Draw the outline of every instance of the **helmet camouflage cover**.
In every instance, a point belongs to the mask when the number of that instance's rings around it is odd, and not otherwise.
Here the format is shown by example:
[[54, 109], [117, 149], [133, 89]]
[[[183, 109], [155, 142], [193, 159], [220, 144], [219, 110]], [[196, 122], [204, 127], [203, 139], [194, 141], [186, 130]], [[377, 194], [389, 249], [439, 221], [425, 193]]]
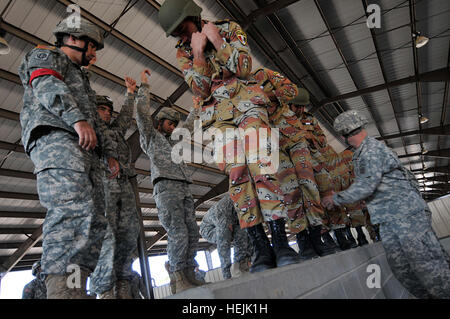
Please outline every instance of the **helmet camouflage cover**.
[[334, 121], [333, 127], [340, 135], [345, 135], [359, 128], [361, 128], [368, 124], [368, 119], [364, 115], [359, 112], [355, 110], [349, 110], [338, 115]]
[[42, 268], [41, 267], [41, 261], [39, 260], [40, 261], [36, 261], [32, 266], [32, 275], [35, 276], [37, 275], [38, 269]]
[[103, 49], [104, 45], [103, 40], [103, 36], [98, 28], [93, 24], [89, 21], [81, 17], [78, 21], [73, 17], [69, 16], [58, 23], [56, 27], [53, 31], [53, 33], [57, 38], [63, 35], [71, 35], [78, 38], [86, 37], [95, 43], [97, 47], [97, 51]]
[[169, 37], [176, 28], [188, 17], [199, 17], [202, 10], [193, 0], [166, 0], [161, 6], [158, 15], [159, 23], [166, 33], [166, 36]]
[[168, 119], [177, 123], [180, 121], [180, 114], [175, 110], [171, 108], [167, 107], [163, 107], [155, 117], [156, 121], [160, 121], [162, 119]]
[[100, 95], [96, 95], [96, 105], [98, 106], [102, 105], [106, 105], [106, 106], [110, 107], [112, 113], [113, 109], [113, 102], [108, 96]]

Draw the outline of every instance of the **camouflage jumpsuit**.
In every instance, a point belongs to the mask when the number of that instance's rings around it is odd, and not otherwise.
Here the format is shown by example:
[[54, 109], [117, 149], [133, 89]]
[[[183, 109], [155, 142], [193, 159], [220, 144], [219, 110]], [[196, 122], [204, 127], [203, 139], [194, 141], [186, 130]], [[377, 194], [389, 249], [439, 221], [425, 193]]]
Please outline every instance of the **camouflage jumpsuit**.
[[[247, 43], [246, 35], [240, 26], [232, 21], [225, 20], [214, 22], [225, 40], [219, 51], [207, 48], [205, 52], [206, 63], [194, 61], [191, 47], [186, 43], [179, 42], [177, 54], [178, 63], [190, 88], [196, 96], [202, 99], [199, 104], [201, 111], [200, 117], [204, 130], [210, 127], [215, 128], [217, 133], [215, 137], [217, 162], [218, 166], [228, 174], [230, 182], [229, 192], [239, 216], [240, 224], [242, 228], [250, 227], [266, 221], [287, 217], [287, 210], [283, 202], [283, 196], [277, 176], [270, 159], [265, 158], [264, 162], [254, 154], [261, 153], [259, 145], [260, 128], [266, 129], [267, 135], [271, 136], [268, 114], [266, 108], [270, 102], [258, 85], [247, 80], [251, 72], [252, 62]], [[255, 143], [245, 143], [246, 137], [247, 133], [250, 141]], [[229, 160], [222, 161], [225, 155]]]
[[[41, 204], [46, 208], [47, 212], [43, 227], [42, 274], [65, 274], [69, 265], [73, 264], [92, 272], [96, 266], [106, 228], [104, 197], [102, 181], [105, 170], [99, 156], [114, 157], [116, 145], [112, 140], [104, 123], [97, 114], [95, 93], [90, 86], [88, 75], [61, 50], [53, 47], [37, 47], [25, 55], [18, 72], [24, 87], [23, 107], [20, 117], [22, 128], [22, 140], [24, 147], [34, 164], [37, 177], [37, 188]], [[78, 146], [78, 136], [72, 126], [79, 121], [86, 121], [95, 129], [99, 142], [95, 151], [87, 151]]]
[[[333, 192], [339, 191], [341, 186], [341, 179], [340, 174], [336, 168], [336, 164], [339, 159], [338, 155], [328, 143], [326, 137], [317, 120], [311, 113], [304, 111], [300, 120], [305, 132], [305, 136], [311, 156], [311, 162], [313, 167], [314, 175], [319, 191], [321, 198], [325, 196], [329, 195]], [[325, 227], [332, 229], [344, 228], [346, 224], [347, 220], [345, 219], [346, 215], [342, 208], [338, 207], [334, 207], [332, 210], [325, 209], [322, 222]]]
[[106, 214], [108, 224], [98, 264], [91, 278], [92, 289], [96, 294], [100, 294], [110, 290], [117, 280], [131, 280], [133, 256], [137, 248], [137, 243], [139, 228], [135, 195], [129, 179], [135, 175], [135, 170], [130, 166], [131, 158], [131, 151], [125, 139], [125, 135], [131, 124], [134, 105], [134, 94], [127, 94], [124, 104], [118, 116], [109, 126], [112, 135], [117, 144], [117, 155], [120, 166], [120, 173], [116, 179], [103, 178], [105, 194]]
[[306, 139], [306, 132], [297, 117], [289, 108], [288, 101], [296, 96], [298, 91], [296, 86], [286, 78], [279, 73], [266, 68], [262, 68], [255, 71], [252, 76], [256, 79], [268, 96], [272, 103], [268, 109], [269, 113], [269, 118], [272, 125], [280, 130], [280, 165], [279, 176], [285, 196], [285, 202], [288, 208], [289, 224], [291, 232], [297, 233], [306, 229], [309, 225], [314, 226], [322, 225], [322, 221], [324, 218], [324, 210], [320, 202], [320, 194], [314, 176], [311, 157]]
[[353, 156], [355, 179], [352, 185], [346, 190], [333, 195], [334, 204], [340, 205], [365, 200], [373, 222], [381, 224], [380, 231], [388, 262], [396, 278], [417, 298], [450, 298], [450, 271], [448, 255], [441, 245], [431, 227], [431, 213], [426, 203], [422, 198], [416, 181], [413, 174], [403, 167], [397, 156], [384, 144], [384, 143], [367, 136], [356, 150]]
[[[192, 182], [184, 162], [177, 163], [172, 160], [172, 148], [175, 143], [172, 139], [154, 128], [150, 112], [150, 93], [148, 84], [141, 84], [136, 100], [137, 110], [137, 123], [140, 135], [140, 146], [150, 159], [150, 166], [152, 182], [154, 186], [153, 195], [158, 211], [158, 216], [161, 223], [168, 235], [168, 246], [167, 250], [170, 266], [170, 272], [176, 272], [187, 268], [196, 266], [195, 256], [199, 235], [199, 230], [195, 218], [194, 201], [189, 186]], [[196, 113], [194, 108], [183, 126], [192, 131]]]
[[234, 247], [234, 263], [251, 257], [251, 250], [248, 236], [246, 231], [240, 228], [236, 212], [234, 208], [234, 204], [229, 195], [225, 194], [223, 198], [211, 208], [208, 211], [204, 216], [201, 224], [200, 225], [200, 235], [208, 241], [208, 242], [216, 244], [222, 268], [223, 277], [226, 279], [231, 278], [231, 273], [230, 269], [232, 264], [230, 255], [232, 243]]

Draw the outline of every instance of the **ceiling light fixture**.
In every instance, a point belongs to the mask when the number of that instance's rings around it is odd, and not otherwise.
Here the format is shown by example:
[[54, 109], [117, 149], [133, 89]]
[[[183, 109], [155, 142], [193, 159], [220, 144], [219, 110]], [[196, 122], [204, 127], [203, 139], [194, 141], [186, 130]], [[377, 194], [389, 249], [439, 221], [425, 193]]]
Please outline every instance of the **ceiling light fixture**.
[[10, 53], [10, 47], [8, 43], [7, 42], [4, 37], [6, 32], [4, 30], [0, 30], [0, 55], [6, 55]]
[[421, 114], [419, 114], [419, 118], [420, 124], [424, 124], [428, 122], [429, 120], [429, 119]]
[[415, 42], [415, 46], [416, 48], [420, 48], [424, 46], [428, 43], [429, 40], [430, 39], [424, 36], [420, 35], [420, 32], [416, 32], [412, 34]]

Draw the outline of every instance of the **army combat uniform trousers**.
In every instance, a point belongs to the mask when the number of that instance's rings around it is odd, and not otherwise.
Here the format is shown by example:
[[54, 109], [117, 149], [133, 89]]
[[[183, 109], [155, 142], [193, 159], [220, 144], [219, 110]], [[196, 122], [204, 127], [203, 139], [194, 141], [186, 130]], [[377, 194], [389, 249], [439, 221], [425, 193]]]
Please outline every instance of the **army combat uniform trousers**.
[[199, 228], [196, 222], [195, 216], [194, 201], [189, 188], [189, 184], [183, 181], [179, 181], [166, 179], [162, 179], [155, 184], [153, 194], [158, 212], [158, 218], [168, 235], [168, 245], [167, 250], [170, 266], [170, 272], [177, 272], [187, 268], [197, 266], [195, 259], [199, 236]]
[[37, 173], [37, 186], [40, 202], [47, 210], [46, 216], [43, 226], [43, 239], [42, 270], [43, 274], [61, 275], [74, 272], [79, 266], [81, 270], [92, 272], [96, 267], [106, 227], [104, 196], [102, 181], [104, 169], [101, 165], [98, 155], [92, 151], [85, 151], [80, 148], [77, 137], [63, 130], [54, 130], [34, 141], [31, 149], [30, 156], [35, 166], [35, 173]]
[[112, 288], [117, 280], [132, 280], [132, 269], [133, 255], [136, 251], [139, 228], [135, 195], [127, 175], [121, 175], [121, 177], [113, 179], [103, 178], [105, 193], [107, 228], [101, 251], [100, 257], [96, 268], [91, 278], [91, 283], [93, 291], [98, 294], [104, 293]]
[[237, 217], [235, 223], [221, 227], [201, 228], [201, 234], [208, 242], [216, 244], [223, 275], [224, 279], [228, 279], [232, 277], [230, 269], [232, 264], [231, 255], [231, 247], [233, 244], [234, 250], [234, 261], [235, 263], [251, 257], [252, 254], [249, 240], [247, 232], [243, 229], [240, 228]]
[[448, 255], [441, 245], [431, 227], [431, 213], [428, 211], [422, 211], [407, 218], [381, 223], [380, 230], [382, 238], [382, 244], [385, 249], [388, 262], [394, 275], [405, 288], [417, 298], [450, 298], [450, 272]]
[[[264, 221], [269, 221], [281, 218], [287, 218], [287, 209], [283, 202], [283, 193], [277, 177], [277, 164], [270, 161], [271, 153], [266, 150], [261, 150], [259, 145], [260, 129], [265, 129], [270, 142], [271, 130], [266, 108], [257, 107], [249, 110], [244, 113], [235, 110], [234, 118], [226, 121], [216, 121], [213, 126], [222, 132], [224, 140], [219, 139], [215, 140], [221, 143], [216, 148], [222, 147], [223, 161], [217, 163], [219, 168], [228, 174], [230, 181], [229, 193], [238, 213], [241, 228], [252, 227]], [[247, 136], [230, 136], [226, 133], [228, 128], [235, 133], [238, 128], [242, 129]], [[261, 155], [268, 155], [262, 162]]]

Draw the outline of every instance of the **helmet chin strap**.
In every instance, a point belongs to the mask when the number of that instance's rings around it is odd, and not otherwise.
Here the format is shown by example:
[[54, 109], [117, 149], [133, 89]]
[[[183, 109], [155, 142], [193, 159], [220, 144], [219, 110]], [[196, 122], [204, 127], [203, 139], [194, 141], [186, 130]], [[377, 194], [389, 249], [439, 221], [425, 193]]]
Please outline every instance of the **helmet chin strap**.
[[88, 50], [89, 41], [85, 41], [85, 46], [82, 48], [76, 46], [64, 44], [63, 46], [67, 47], [82, 53], [81, 67], [82, 66], [88, 66], [89, 64], [89, 60], [87, 60], [86, 53]]

